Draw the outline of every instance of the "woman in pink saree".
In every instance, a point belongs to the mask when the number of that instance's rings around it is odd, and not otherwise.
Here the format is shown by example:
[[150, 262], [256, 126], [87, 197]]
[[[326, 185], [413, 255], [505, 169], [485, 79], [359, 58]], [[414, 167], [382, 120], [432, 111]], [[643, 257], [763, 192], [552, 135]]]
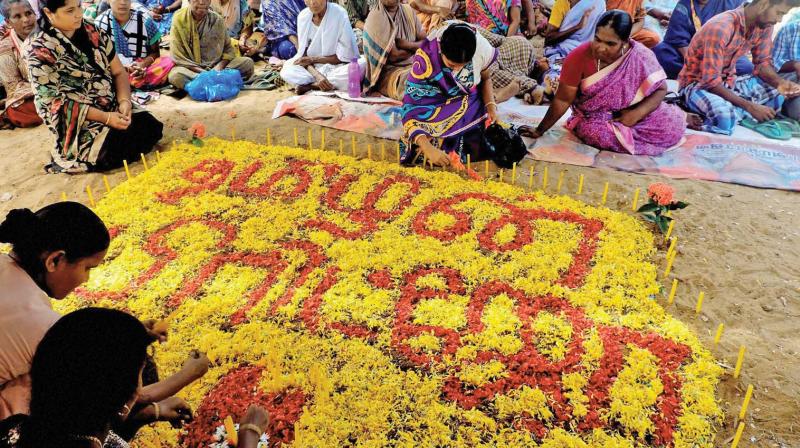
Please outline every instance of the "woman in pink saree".
[[553, 126], [571, 106], [572, 115], [565, 126], [585, 143], [601, 149], [637, 155], [658, 155], [679, 143], [686, 129], [686, 115], [679, 107], [662, 102], [667, 92], [666, 75], [652, 52], [641, 44], [629, 39], [633, 23], [627, 12], [612, 10], [603, 14], [598, 20], [593, 41], [578, 45], [565, 59], [555, 99], [540, 124], [534, 129], [527, 127], [521, 129], [523, 135], [536, 139]]

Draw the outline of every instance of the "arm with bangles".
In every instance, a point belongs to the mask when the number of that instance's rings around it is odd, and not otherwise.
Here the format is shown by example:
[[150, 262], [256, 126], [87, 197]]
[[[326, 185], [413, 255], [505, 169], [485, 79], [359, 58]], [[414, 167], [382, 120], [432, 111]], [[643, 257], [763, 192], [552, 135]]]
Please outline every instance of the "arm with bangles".
[[92, 106], [89, 107], [86, 117], [88, 120], [101, 123], [114, 129], [121, 130], [127, 129], [130, 124], [132, 107], [130, 86], [127, 71], [115, 55], [110, 64], [110, 69], [113, 80], [119, 106], [117, 111], [113, 111], [107, 112]]

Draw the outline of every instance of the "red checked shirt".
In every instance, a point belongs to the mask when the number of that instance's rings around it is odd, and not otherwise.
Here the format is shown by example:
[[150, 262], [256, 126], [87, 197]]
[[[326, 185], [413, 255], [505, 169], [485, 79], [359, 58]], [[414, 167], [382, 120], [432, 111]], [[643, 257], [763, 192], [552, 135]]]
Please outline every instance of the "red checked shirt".
[[731, 89], [736, 77], [736, 61], [751, 52], [756, 75], [763, 68], [771, 64], [773, 26], [764, 29], [753, 27], [747, 30], [743, 6], [739, 8], [719, 14], [706, 23], [694, 37], [688, 47], [685, 65], [679, 76], [679, 85], [683, 87], [696, 82], [699, 87], [708, 90], [723, 83]]

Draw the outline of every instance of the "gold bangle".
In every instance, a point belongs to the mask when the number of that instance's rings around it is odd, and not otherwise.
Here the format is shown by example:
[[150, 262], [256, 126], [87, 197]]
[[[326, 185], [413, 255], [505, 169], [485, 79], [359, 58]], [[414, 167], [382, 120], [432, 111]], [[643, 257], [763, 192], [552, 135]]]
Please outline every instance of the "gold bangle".
[[159, 403], [155, 402], [152, 403], [154, 410], [155, 420], [158, 421], [160, 417], [160, 407]]
[[111, 116], [111, 113], [109, 112], [107, 112], [107, 118], [105, 122], [106, 127], [109, 124]]
[[240, 424], [239, 429], [241, 431], [249, 430], [254, 432], [260, 437], [265, 432], [261, 428], [256, 425], [252, 423], [246, 423], [244, 424]]

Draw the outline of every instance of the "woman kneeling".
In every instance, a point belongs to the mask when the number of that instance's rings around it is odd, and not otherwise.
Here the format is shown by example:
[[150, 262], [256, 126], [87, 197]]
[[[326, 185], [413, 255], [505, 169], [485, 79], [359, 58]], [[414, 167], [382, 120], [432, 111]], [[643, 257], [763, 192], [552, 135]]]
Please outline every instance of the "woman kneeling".
[[541, 123], [534, 129], [526, 127], [521, 130], [523, 135], [538, 138], [555, 124], [571, 106], [573, 112], [566, 126], [586, 143], [601, 149], [630, 154], [658, 155], [680, 142], [686, 128], [686, 115], [680, 108], [662, 102], [667, 92], [666, 75], [652, 52], [642, 44], [629, 39], [633, 23], [630, 16], [623, 11], [612, 10], [603, 14], [598, 21], [593, 41], [582, 44], [569, 54], [564, 62], [556, 96]]
[[472, 153], [472, 161], [484, 158], [480, 153], [483, 148], [483, 124], [487, 114], [491, 121], [496, 121], [497, 108], [493, 91], [490, 66], [497, 58], [497, 51], [472, 26], [458, 22], [450, 22], [447, 26], [436, 30], [424, 41], [414, 57], [411, 71], [406, 84], [406, 91], [403, 101], [403, 121], [404, 135], [401, 141], [401, 163], [408, 164], [413, 163], [421, 153], [434, 165], [449, 165], [448, 153], [455, 151], [463, 163], [468, 153]]
[[82, 12], [79, 0], [43, 0], [39, 31], [29, 37], [30, 50], [27, 57], [37, 112], [57, 138], [51, 151], [52, 163], [46, 167], [48, 172], [69, 172], [102, 171], [120, 167], [124, 160], [137, 160], [140, 153], [148, 153], [161, 138], [163, 125], [151, 115], [133, 107], [128, 74], [116, 54], [113, 43], [108, 35], [100, 32], [91, 24], [82, 20]]

